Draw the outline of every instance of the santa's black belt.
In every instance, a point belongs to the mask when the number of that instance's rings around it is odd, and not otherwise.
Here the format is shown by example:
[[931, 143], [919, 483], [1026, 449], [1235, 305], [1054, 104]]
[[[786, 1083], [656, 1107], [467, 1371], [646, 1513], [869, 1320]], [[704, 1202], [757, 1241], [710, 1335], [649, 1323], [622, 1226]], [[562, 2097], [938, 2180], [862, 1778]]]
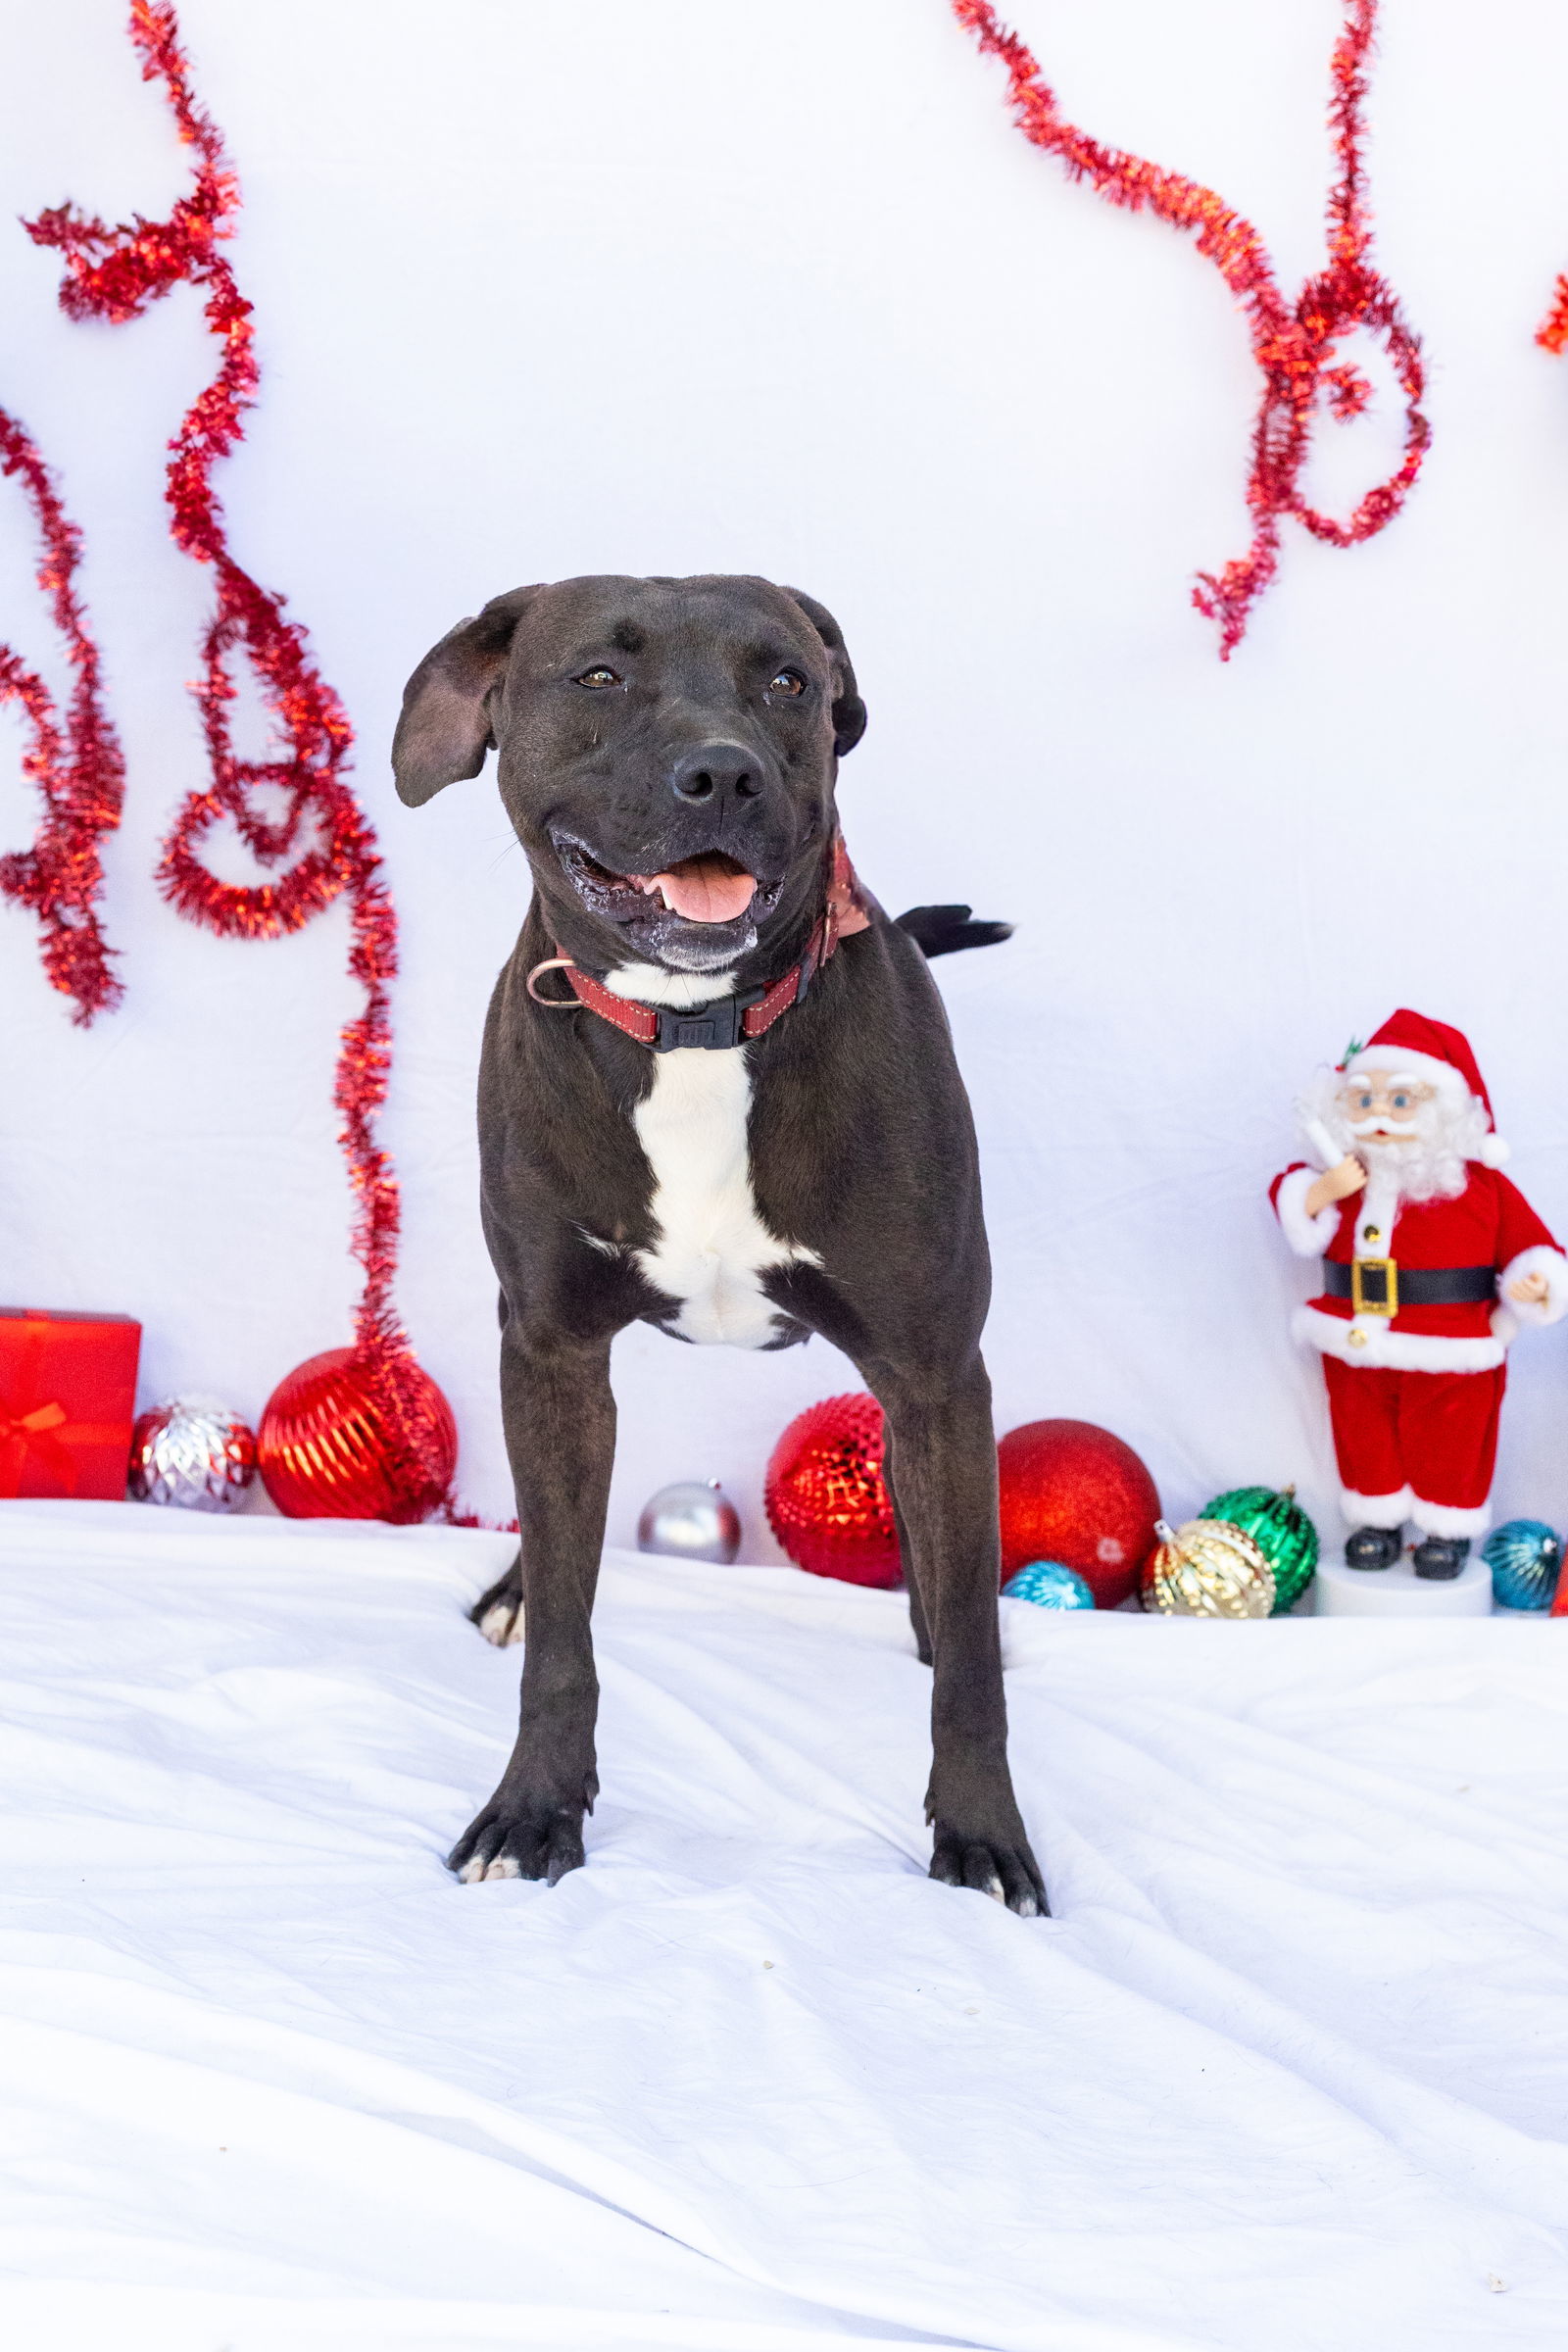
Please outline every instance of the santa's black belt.
[[1352, 1300], [1358, 1311], [1391, 1314], [1408, 1306], [1440, 1306], [1492, 1301], [1495, 1296], [1495, 1270], [1489, 1266], [1446, 1268], [1410, 1268], [1390, 1259], [1366, 1258], [1348, 1263], [1324, 1259], [1324, 1295]]

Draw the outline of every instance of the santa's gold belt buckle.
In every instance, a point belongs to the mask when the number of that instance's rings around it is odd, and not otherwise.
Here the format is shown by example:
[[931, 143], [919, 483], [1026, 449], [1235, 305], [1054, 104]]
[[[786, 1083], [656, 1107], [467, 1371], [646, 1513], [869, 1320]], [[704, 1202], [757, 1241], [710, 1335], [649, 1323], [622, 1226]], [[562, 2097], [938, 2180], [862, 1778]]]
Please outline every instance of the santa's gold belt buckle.
[[1357, 1258], [1351, 1261], [1351, 1296], [1353, 1312], [1393, 1318], [1398, 1311], [1397, 1264], [1391, 1258]]

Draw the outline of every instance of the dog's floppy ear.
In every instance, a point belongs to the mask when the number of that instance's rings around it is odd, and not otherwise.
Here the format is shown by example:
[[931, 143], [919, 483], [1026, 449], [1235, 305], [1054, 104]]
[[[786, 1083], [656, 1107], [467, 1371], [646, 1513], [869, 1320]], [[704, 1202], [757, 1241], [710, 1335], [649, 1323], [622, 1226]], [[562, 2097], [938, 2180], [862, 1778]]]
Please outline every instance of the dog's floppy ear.
[[408, 682], [392, 748], [392, 763], [398, 796], [410, 807], [421, 806], [449, 783], [478, 775], [493, 741], [488, 698], [504, 673], [517, 620], [538, 589], [530, 585], [491, 600], [477, 616], [462, 620], [423, 659]]
[[834, 699], [832, 709], [836, 756], [843, 757], [858, 744], [865, 730], [868, 715], [858, 692], [856, 677], [838, 623], [822, 604], [796, 588], [785, 590], [814, 626], [830, 656], [834, 678]]

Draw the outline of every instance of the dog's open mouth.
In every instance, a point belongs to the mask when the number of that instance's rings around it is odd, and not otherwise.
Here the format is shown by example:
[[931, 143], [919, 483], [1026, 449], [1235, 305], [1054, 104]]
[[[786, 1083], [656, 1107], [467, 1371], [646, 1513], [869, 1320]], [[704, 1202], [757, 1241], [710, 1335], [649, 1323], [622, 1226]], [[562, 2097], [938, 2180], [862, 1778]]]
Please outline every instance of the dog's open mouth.
[[764, 885], [735, 858], [719, 849], [685, 857], [653, 873], [617, 873], [568, 835], [552, 836], [564, 871], [591, 912], [627, 924], [662, 911], [689, 923], [710, 926], [733, 925], [765, 912], [777, 899], [780, 884]]

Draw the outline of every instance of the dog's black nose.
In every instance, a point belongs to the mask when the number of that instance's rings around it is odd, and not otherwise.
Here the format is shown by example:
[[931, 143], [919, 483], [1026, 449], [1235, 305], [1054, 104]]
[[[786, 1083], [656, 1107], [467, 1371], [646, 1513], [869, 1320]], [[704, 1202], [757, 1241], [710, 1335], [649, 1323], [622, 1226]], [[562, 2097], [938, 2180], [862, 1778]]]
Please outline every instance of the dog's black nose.
[[735, 743], [713, 742], [698, 746], [679, 757], [670, 771], [670, 783], [676, 796], [686, 801], [702, 803], [727, 795], [743, 798], [759, 797], [763, 788], [763, 778], [756, 755]]

